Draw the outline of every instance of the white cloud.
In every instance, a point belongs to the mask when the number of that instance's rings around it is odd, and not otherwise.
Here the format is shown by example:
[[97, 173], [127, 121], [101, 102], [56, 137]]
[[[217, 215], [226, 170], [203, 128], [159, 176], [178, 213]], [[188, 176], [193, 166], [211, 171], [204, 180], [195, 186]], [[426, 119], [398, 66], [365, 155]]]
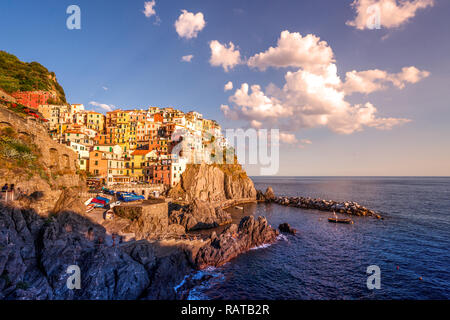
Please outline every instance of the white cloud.
[[430, 73], [426, 71], [422, 71], [413, 66], [409, 67], [404, 67], [401, 72], [393, 74], [378, 69], [363, 71], [359, 71], [354, 70], [346, 73], [346, 80], [343, 86], [344, 91], [348, 94], [355, 92], [365, 93], [368, 94], [377, 91], [387, 89], [387, 83], [390, 83], [398, 88], [403, 89], [407, 83], [416, 83], [430, 75]]
[[195, 14], [187, 11], [188, 10], [181, 10], [182, 14], [178, 18], [175, 23], [175, 27], [176, 31], [180, 37], [189, 39], [196, 38], [199, 32], [204, 28], [206, 24], [203, 13], [199, 12]]
[[235, 49], [235, 45], [231, 42], [229, 42], [229, 45], [222, 45], [218, 40], [214, 40], [210, 42], [211, 55], [210, 62], [211, 66], [222, 66], [225, 72], [228, 72], [229, 69], [233, 69], [237, 65], [241, 63], [240, 53], [238, 49]]
[[312, 141], [308, 139], [302, 139], [300, 142], [304, 144], [312, 144]]
[[114, 105], [110, 105], [101, 103], [94, 101], [90, 101], [89, 104], [100, 108], [106, 111], [112, 111], [115, 107]]
[[395, 0], [356, 0], [350, 5], [356, 10], [356, 16], [354, 20], [345, 22], [347, 25], [352, 26], [360, 30], [368, 29], [368, 22], [373, 21], [376, 10], [372, 10], [371, 8], [379, 8], [380, 15], [379, 19], [381, 27], [390, 28], [396, 28], [407, 22], [414, 17], [419, 9], [423, 9], [434, 6], [434, 0], [403, 0], [399, 1]]
[[325, 41], [321, 41], [319, 37], [309, 34], [304, 37], [299, 33], [291, 33], [288, 31], [282, 31], [276, 47], [271, 47], [266, 51], [252, 56], [248, 61], [248, 66], [264, 70], [269, 67], [297, 67], [309, 70], [318, 66], [327, 65], [333, 62], [333, 53], [331, 49]]
[[192, 60], [194, 56], [192, 55], [185, 55], [187, 56], [183, 56], [181, 60], [184, 62], [191, 62], [191, 60]]
[[224, 87], [224, 91], [227, 92], [225, 91], [229, 91], [233, 89], [233, 83], [230, 81], [226, 83]]
[[293, 144], [298, 143], [298, 141], [295, 135], [293, 134], [280, 132], [279, 134], [279, 138], [281, 142], [288, 144]]
[[108, 87], [104, 86], [102, 88], [104, 91], [108, 91], [110, 89]]
[[[332, 49], [324, 42], [312, 35], [304, 37], [297, 35], [292, 37], [292, 33], [284, 32], [285, 36], [280, 38], [294, 45], [290, 45], [279, 40], [278, 46], [256, 56], [250, 64], [262, 70], [270, 66], [279, 67], [296, 66], [300, 68], [296, 71], [288, 71], [285, 75], [285, 84], [280, 88], [273, 84], [269, 84], [264, 91], [259, 85], [242, 84], [229, 99], [232, 106], [222, 105], [221, 109], [225, 116], [232, 119], [246, 120], [253, 128], [276, 128], [292, 134], [306, 128], [326, 127], [335, 132], [343, 134], [349, 134], [363, 130], [365, 126], [383, 130], [409, 122], [408, 119], [401, 118], [379, 117], [377, 108], [369, 102], [358, 104], [353, 104], [347, 101], [346, 97], [353, 92], [364, 92], [368, 93], [386, 88], [386, 84], [391, 84], [398, 88], [402, 88], [408, 83], [415, 83], [428, 76], [428, 72], [419, 70], [415, 67], [404, 67], [401, 72], [392, 74], [382, 70], [354, 71], [347, 73], [346, 82], [342, 81], [337, 72], [337, 67], [334, 62]], [[293, 136], [284, 136], [284, 141], [293, 140]], [[309, 37], [308, 45], [304, 45], [304, 39]], [[308, 144], [305, 139], [301, 144]]]
[[144, 2], [144, 10], [143, 12], [146, 17], [149, 18], [154, 15], [156, 15], [156, 11], [155, 11], [154, 7], [156, 4], [155, 0], [150, 1]]

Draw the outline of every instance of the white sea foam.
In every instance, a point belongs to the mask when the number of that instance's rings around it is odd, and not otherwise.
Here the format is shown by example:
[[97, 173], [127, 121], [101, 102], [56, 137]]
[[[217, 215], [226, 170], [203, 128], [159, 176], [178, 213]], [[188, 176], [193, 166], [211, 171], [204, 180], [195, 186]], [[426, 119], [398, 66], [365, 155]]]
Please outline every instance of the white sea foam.
[[262, 245], [251, 248], [250, 250], [255, 250], [267, 248], [271, 246], [271, 244], [262, 244]]
[[280, 234], [277, 236], [277, 240], [279, 241], [283, 240], [281, 241], [288, 241], [288, 239], [284, 234]]

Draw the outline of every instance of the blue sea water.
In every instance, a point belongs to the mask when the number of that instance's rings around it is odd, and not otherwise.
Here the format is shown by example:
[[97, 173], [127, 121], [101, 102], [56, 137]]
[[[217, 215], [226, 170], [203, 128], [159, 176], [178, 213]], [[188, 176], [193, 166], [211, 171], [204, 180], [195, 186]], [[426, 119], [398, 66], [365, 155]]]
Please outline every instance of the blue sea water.
[[[268, 186], [272, 186], [276, 194], [292, 196], [308, 196], [331, 200], [353, 201], [382, 213], [384, 220], [379, 220], [369, 217], [355, 217], [353, 225], [332, 224], [327, 221], [330, 213], [269, 204], [248, 204], [241, 210], [233, 210], [233, 219], [238, 222], [243, 215], [265, 216], [274, 228], [285, 221], [298, 230], [298, 236], [282, 236], [275, 244], [253, 250], [214, 270], [216, 275], [191, 291], [189, 299], [450, 299], [450, 178], [340, 177], [254, 177], [255, 187], [263, 191]], [[366, 284], [368, 276], [366, 272], [369, 265], [378, 265], [381, 271], [381, 289], [369, 290]]]

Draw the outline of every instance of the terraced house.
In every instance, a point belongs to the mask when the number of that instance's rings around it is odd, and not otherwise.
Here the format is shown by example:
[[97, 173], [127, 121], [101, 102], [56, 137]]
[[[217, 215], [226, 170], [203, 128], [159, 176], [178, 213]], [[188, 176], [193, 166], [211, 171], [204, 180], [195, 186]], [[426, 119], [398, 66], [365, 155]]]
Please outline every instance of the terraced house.
[[[108, 185], [125, 183], [160, 184], [172, 187], [178, 183], [188, 163], [202, 161], [211, 162], [212, 157], [208, 153], [212, 143], [218, 143], [221, 147], [226, 146], [226, 142], [222, 135], [220, 127], [215, 120], [204, 119], [202, 114], [194, 111], [185, 113], [172, 107], [125, 110], [117, 109], [104, 114], [93, 111], [87, 111], [82, 104], [64, 105], [43, 105], [38, 106], [42, 113], [49, 121], [49, 129], [53, 134], [53, 138], [66, 145], [78, 153], [78, 165], [80, 170], [84, 170], [90, 175], [99, 178]], [[181, 142], [183, 147], [182, 152], [172, 153]]]

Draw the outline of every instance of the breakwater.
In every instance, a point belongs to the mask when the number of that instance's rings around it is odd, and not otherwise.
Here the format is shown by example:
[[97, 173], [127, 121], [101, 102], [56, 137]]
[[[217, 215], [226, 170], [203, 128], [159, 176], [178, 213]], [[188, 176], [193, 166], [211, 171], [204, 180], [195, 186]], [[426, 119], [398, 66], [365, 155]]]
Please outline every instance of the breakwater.
[[323, 211], [333, 212], [351, 215], [356, 216], [370, 216], [374, 217], [378, 219], [382, 219], [381, 215], [377, 212], [369, 209], [355, 202], [349, 201], [341, 202], [330, 200], [325, 200], [316, 198], [304, 197], [294, 197], [278, 196], [274, 196], [268, 201], [276, 203], [280, 205], [296, 207], [306, 209], [313, 209]]

